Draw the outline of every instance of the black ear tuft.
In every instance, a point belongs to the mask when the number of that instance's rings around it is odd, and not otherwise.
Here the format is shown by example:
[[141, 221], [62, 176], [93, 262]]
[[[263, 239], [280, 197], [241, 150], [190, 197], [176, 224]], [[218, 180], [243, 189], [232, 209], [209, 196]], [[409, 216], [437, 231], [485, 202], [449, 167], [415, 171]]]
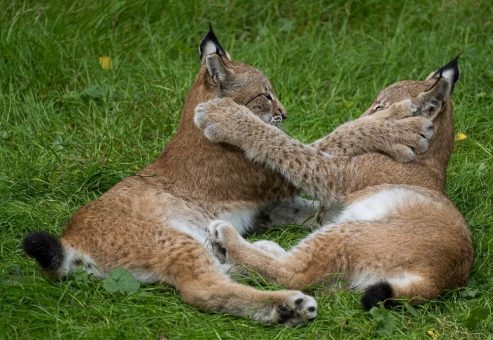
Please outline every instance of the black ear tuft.
[[457, 81], [459, 80], [460, 76], [460, 71], [458, 63], [458, 58], [460, 57], [460, 53], [451, 61], [444, 66], [442, 67], [433, 74], [432, 78], [446, 78], [451, 84], [451, 94], [453, 93], [454, 87]]
[[221, 45], [218, 40], [214, 32], [211, 24], [210, 23], [208, 32], [202, 40], [199, 47], [200, 57], [201, 61], [203, 62], [206, 56], [211, 54], [216, 53], [225, 58], [230, 59], [228, 54]]
[[390, 300], [393, 296], [393, 292], [391, 287], [389, 283], [385, 282], [381, 282], [370, 286], [366, 289], [363, 295], [362, 300], [362, 304], [365, 310], [369, 310], [373, 307], [377, 306], [379, 302], [383, 302], [385, 307], [391, 307], [393, 304], [392, 300]]

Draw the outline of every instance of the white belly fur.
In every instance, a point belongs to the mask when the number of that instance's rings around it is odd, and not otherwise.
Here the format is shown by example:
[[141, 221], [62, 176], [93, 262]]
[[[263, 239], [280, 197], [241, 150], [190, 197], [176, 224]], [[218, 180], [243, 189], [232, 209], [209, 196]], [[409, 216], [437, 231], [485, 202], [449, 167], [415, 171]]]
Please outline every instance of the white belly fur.
[[241, 209], [234, 211], [223, 213], [219, 215], [217, 219], [226, 221], [230, 222], [241, 235], [243, 235], [251, 228], [254, 221], [257, 210], [249, 208], [244, 208], [246, 209]]
[[[207, 227], [211, 220], [204, 218], [196, 219], [194, 222], [193, 218], [173, 218], [166, 221], [166, 224], [177, 230], [186, 234], [196, 239], [201, 244], [205, 243], [207, 239]], [[254, 221], [256, 210], [247, 208], [245, 209], [239, 209], [234, 211], [224, 212], [218, 215], [216, 219], [228, 221], [233, 225], [240, 234], [244, 235], [246, 232], [252, 225]]]
[[393, 188], [387, 188], [373, 193], [363, 197], [345, 207], [335, 219], [334, 222], [337, 223], [357, 221], [374, 221], [382, 219], [399, 207], [406, 206], [411, 203], [426, 200], [427, 198], [414, 190], [408, 188], [397, 187]]
[[[410, 188], [396, 187], [388, 187], [365, 196], [351, 203], [345, 207], [335, 219], [336, 223], [359, 221], [376, 221], [384, 218], [400, 207], [404, 207], [417, 202], [420, 202], [431, 199]], [[359, 290], [363, 290], [375, 283], [386, 281], [393, 287], [404, 287], [422, 280], [422, 277], [417, 274], [410, 272], [403, 272], [399, 274], [388, 275], [380, 274], [370, 271], [363, 271], [354, 275], [350, 280], [350, 287]], [[327, 229], [335, 226], [336, 224], [326, 226]]]

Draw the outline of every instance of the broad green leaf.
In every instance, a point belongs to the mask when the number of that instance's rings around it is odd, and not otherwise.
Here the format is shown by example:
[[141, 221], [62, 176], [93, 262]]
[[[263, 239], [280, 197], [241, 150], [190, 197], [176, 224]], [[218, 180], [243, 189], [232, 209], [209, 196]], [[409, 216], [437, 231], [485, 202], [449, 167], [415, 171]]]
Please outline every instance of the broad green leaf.
[[466, 320], [465, 324], [467, 328], [472, 329], [476, 328], [481, 322], [487, 319], [490, 313], [489, 308], [485, 307], [478, 307], [471, 310], [467, 319]]
[[121, 268], [114, 268], [110, 273], [108, 277], [104, 280], [103, 285], [106, 290], [110, 292], [114, 292], [129, 293], [137, 291], [140, 287], [140, 282], [135, 279], [130, 272], [125, 269]]
[[396, 328], [396, 321], [395, 317], [380, 304], [379, 307], [374, 307], [369, 311], [375, 321], [375, 326], [377, 334], [381, 336], [385, 335], [389, 335], [393, 334], [393, 333]]

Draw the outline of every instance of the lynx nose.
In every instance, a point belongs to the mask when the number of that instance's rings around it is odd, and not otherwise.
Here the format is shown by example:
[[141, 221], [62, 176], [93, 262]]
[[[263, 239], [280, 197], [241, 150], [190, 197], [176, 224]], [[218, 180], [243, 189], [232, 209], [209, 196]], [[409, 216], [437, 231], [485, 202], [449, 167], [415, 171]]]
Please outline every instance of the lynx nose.
[[279, 113], [281, 116], [281, 117], [283, 120], [287, 118], [287, 112], [284, 111], [280, 109], [279, 112]]

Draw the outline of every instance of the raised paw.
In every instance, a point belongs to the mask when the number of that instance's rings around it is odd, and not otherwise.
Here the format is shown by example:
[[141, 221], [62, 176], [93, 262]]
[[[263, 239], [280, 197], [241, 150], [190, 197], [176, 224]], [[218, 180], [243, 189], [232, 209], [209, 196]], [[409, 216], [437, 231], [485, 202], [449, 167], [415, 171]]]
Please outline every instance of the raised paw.
[[395, 160], [402, 162], [406, 162], [413, 161], [417, 155], [424, 153], [428, 150], [430, 141], [433, 135], [433, 124], [431, 120], [421, 117], [410, 117], [397, 121], [398, 125], [396, 129], [399, 133], [397, 136], [397, 140], [390, 144], [390, 149], [388, 152]]
[[429, 143], [433, 135], [433, 125], [432, 121], [426, 118], [422, 117], [413, 117], [402, 120], [402, 123], [406, 124], [409, 128], [409, 134], [410, 134], [408, 143], [415, 151], [418, 154], [425, 153], [428, 149]]
[[220, 220], [215, 220], [210, 223], [208, 227], [209, 240], [211, 243], [215, 254], [221, 262], [225, 262], [227, 255], [227, 249], [230, 243], [234, 242], [240, 236], [236, 230], [233, 225], [226, 221]]
[[235, 122], [232, 118], [235, 112], [240, 106], [234, 102], [231, 98], [215, 98], [206, 102], [198, 104], [195, 109], [194, 124], [203, 131], [204, 136], [211, 141], [216, 142], [229, 142], [231, 131], [235, 129], [229, 125], [234, 125]]
[[317, 303], [313, 297], [297, 292], [290, 296], [283, 302], [279, 304], [275, 307], [273, 321], [278, 324], [289, 326], [301, 325], [314, 320], [317, 315]]

